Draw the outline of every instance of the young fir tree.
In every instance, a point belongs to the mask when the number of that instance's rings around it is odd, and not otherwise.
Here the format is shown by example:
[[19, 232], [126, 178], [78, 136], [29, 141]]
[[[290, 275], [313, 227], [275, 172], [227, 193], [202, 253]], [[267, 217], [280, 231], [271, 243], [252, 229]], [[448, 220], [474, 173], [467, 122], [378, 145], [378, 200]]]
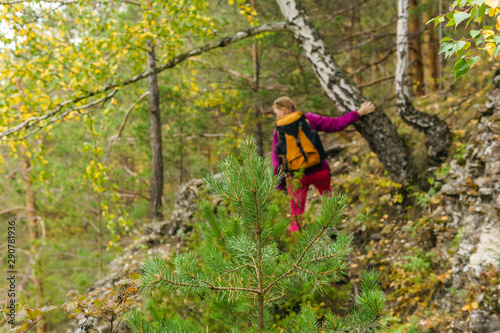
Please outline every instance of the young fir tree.
[[[300, 284], [307, 284], [314, 290], [321, 292], [324, 285], [337, 281], [347, 268], [346, 257], [350, 250], [353, 236], [339, 233], [334, 241], [328, 235], [328, 230], [338, 224], [348, 201], [344, 194], [324, 195], [320, 211], [314, 223], [307, 225], [292, 244], [288, 253], [279, 249], [275, 240], [276, 234], [284, 230], [284, 226], [276, 223], [278, 213], [270, 207], [271, 196], [280, 180], [274, 176], [269, 160], [258, 156], [253, 138], [243, 142], [241, 158], [229, 157], [220, 164], [221, 176], [205, 175], [204, 179], [212, 191], [231, 204], [234, 209], [232, 214], [220, 213], [216, 216], [208, 203], [201, 207], [207, 222], [203, 230], [206, 243], [201, 251], [180, 254], [170, 263], [156, 256], [143, 263], [141, 270], [142, 282], [140, 289], [147, 295], [157, 288], [172, 292], [180, 291], [184, 295], [190, 297], [196, 296], [204, 300], [214, 297], [222, 304], [248, 304], [248, 316], [241, 316], [242, 323], [251, 322], [250, 332], [358, 332], [375, 331], [382, 326], [382, 321], [386, 313], [385, 296], [379, 288], [378, 275], [372, 271], [361, 274], [361, 294], [357, 297], [355, 306], [345, 318], [328, 313], [320, 327], [311, 307], [303, 307], [297, 319], [290, 328], [273, 328], [272, 306], [289, 290]], [[180, 319], [162, 322], [149, 322], [141, 314], [133, 313], [129, 318], [129, 326], [136, 332], [194, 332], [192, 323]], [[242, 326], [236, 322], [232, 332], [240, 332]]]

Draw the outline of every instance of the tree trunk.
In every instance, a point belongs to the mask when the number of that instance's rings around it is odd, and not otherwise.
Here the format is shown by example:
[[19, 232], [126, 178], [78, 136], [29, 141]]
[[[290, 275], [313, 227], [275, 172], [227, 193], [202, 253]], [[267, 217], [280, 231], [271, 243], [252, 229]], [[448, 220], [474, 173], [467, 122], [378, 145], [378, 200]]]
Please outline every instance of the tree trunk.
[[[255, 119], [255, 125], [254, 129], [256, 140], [257, 152], [259, 156], [263, 157], [263, 140], [262, 125], [260, 117], [261, 111], [261, 104], [258, 96], [259, 90], [260, 60], [259, 62], [258, 47], [258, 40], [254, 38], [253, 47], [252, 45], [253, 66], [252, 90], [254, 94], [254, 108], [253, 115]], [[255, 0], [252, 0], [251, 4], [253, 11], [256, 11], [256, 7]]]
[[26, 196], [26, 212], [28, 223], [29, 236], [31, 241], [30, 250], [32, 253], [36, 253], [37, 249], [36, 250], [35, 242], [39, 239], [39, 235], [37, 223], [36, 212], [36, 204], [35, 195], [33, 191], [33, 185], [30, 176], [32, 166], [28, 157], [24, 157], [23, 164], [23, 179], [25, 184]]
[[179, 113], [179, 119], [180, 123], [179, 130], [179, 180], [178, 185], [180, 186], [183, 182], [183, 173], [184, 165], [183, 161], [184, 147], [183, 124], [182, 113]]
[[400, 115], [405, 123], [420, 131], [425, 133], [427, 137], [426, 148], [427, 146], [427, 155], [430, 166], [437, 165], [441, 163], [447, 158], [451, 141], [451, 133], [445, 121], [433, 115], [426, 114], [415, 109], [409, 97], [410, 89], [407, 74], [409, 54], [408, 23], [408, 18], [409, 0], [398, 0], [397, 62], [396, 71], [396, 88], [398, 111]]
[[[360, 15], [360, 6], [356, 6], [352, 8], [351, 26], [350, 32], [353, 36], [356, 32], [362, 31]], [[352, 67], [353, 71], [355, 71], [361, 67], [362, 63], [362, 49], [359, 47], [351, 50], [350, 55]], [[356, 86], [362, 85], [363, 81], [362, 73], [355, 74], [353, 79]], [[361, 43], [361, 36], [360, 36], [353, 39], [353, 44]], [[362, 88], [360, 88], [360, 92], [362, 92]]]
[[[162, 146], [161, 125], [159, 93], [157, 77], [157, 73], [148, 76], [150, 95], [150, 131], [151, 139], [152, 161], [151, 202], [151, 217], [153, 221], [162, 220], [163, 218], [162, 212], [163, 176], [163, 165]], [[147, 46], [147, 58], [148, 70], [155, 73], [156, 65], [155, 54], [153, 41], [148, 41]]]
[[395, 79], [397, 99], [397, 104], [404, 106], [405, 104], [405, 96], [411, 96], [411, 85], [407, 74], [410, 56], [408, 32], [409, 30], [409, 0], [398, 0], [398, 6], [397, 37], [397, 45], [396, 68]]
[[418, 0], [410, 0], [410, 8], [411, 18], [409, 22], [409, 33], [411, 37], [411, 61], [412, 75], [412, 82], [415, 87], [415, 92], [416, 96], [420, 96], [425, 93], [424, 82], [423, 66], [422, 57], [422, 49], [420, 33], [420, 15], [418, 11]]
[[[40, 238], [40, 234], [38, 228], [36, 209], [36, 197], [33, 188], [33, 184], [30, 177], [32, 166], [29, 157], [25, 156], [23, 162], [23, 171], [22, 176], [24, 181], [26, 194], [26, 214], [28, 222], [28, 229], [30, 241], [30, 250], [31, 254], [34, 258], [38, 258], [39, 253], [42, 249], [36, 247], [36, 243]], [[36, 259], [33, 265], [33, 274], [34, 288], [38, 293], [38, 297], [43, 300], [43, 283], [36, 268], [40, 265], [40, 261]], [[46, 319], [42, 319], [41, 323], [36, 328], [36, 332], [40, 333], [44, 332], [48, 332], [48, 324]]]
[[103, 237], [102, 208], [102, 198], [100, 192], [98, 195], [97, 193], [98, 208], [96, 216], [96, 218], [98, 222], [98, 228], [97, 232], [98, 236], [97, 238], [98, 246], [98, 251], [99, 255], [98, 262], [98, 277], [99, 281], [102, 277], [103, 269]]
[[[438, 76], [439, 78], [439, 82], [438, 87], [439, 85], [439, 89], [441, 92], [444, 88], [444, 83], [443, 79], [444, 75], [443, 76], [444, 64], [444, 53], [438, 55], [439, 59], [439, 72]], [[440, 42], [443, 38], [443, 24], [439, 24], [439, 40]], [[443, 0], [439, 0], [439, 15], [443, 15]]]
[[[276, 0], [283, 14], [287, 20], [291, 31], [300, 44], [304, 53], [311, 63], [321, 85], [330, 99], [334, 101], [343, 114], [358, 109], [363, 102], [367, 100], [355, 85], [348, 80], [325, 45], [323, 39], [312, 23], [299, 0]], [[408, 151], [399, 136], [396, 128], [379, 107], [376, 112], [362, 117], [354, 126], [368, 142], [371, 148], [376, 154], [394, 181], [402, 183], [410, 180], [411, 170]]]
[[[424, 62], [425, 91], [426, 95], [438, 89], [438, 85], [437, 81], [439, 76], [438, 61], [439, 58], [438, 53], [438, 42], [435, 33], [434, 24], [430, 23], [424, 33], [423, 56]], [[423, 22], [426, 23], [435, 16], [434, 5], [434, 0], [423, 0], [422, 3], [424, 5], [423, 18]]]

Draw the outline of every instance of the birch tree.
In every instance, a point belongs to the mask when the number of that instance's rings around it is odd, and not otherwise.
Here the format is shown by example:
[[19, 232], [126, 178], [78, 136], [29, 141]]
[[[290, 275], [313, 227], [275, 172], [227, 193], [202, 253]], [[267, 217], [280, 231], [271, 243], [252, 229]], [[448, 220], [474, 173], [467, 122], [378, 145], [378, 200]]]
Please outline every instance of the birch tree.
[[411, 92], [407, 73], [409, 64], [409, 40], [408, 36], [409, 26], [409, 4], [408, 0], [398, 0], [397, 46], [396, 85], [397, 100], [398, 112], [404, 122], [410, 126], [426, 134], [427, 138], [426, 145], [429, 165], [437, 165], [443, 162], [448, 155], [449, 149], [451, 142], [451, 133], [445, 121], [434, 115], [430, 115], [419, 111], [414, 107], [409, 97]]
[[[356, 110], [367, 99], [346, 77], [327, 48], [318, 31], [316, 30], [299, 0], [276, 0], [281, 10], [290, 25], [289, 29], [301, 45], [306, 56], [309, 60], [322, 86], [329, 98], [333, 100], [342, 113], [346, 113], [352, 110]], [[354, 125], [367, 141], [393, 179], [400, 182], [410, 181], [413, 175], [409, 159], [408, 151], [398, 134], [396, 128], [379, 107], [377, 111], [361, 119]], [[440, 163], [447, 158], [451, 137], [447, 124], [435, 116], [426, 114], [416, 110], [408, 99], [400, 113], [404, 122], [420, 131], [424, 132], [428, 137], [427, 151], [431, 166]], [[406, 31], [408, 31], [408, 10], [406, 10]], [[409, 39], [406, 35], [406, 46]]]
[[[163, 52], [155, 68], [147, 70], [126, 78], [112, 79], [100, 86], [88, 79], [92, 84], [66, 95], [68, 99], [58, 98], [49, 98], [50, 103], [42, 109], [34, 107], [21, 117], [11, 118], [0, 127], [0, 138], [16, 133], [23, 135], [28, 135], [52, 123], [76, 114], [84, 108], [112, 99], [118, 89], [127, 86], [179, 64], [187, 59], [206, 52], [264, 32], [286, 30], [292, 32], [300, 44], [304, 53], [311, 63], [321, 85], [330, 99], [334, 101], [341, 112], [346, 113], [356, 109], [367, 99], [353, 83], [349, 81], [327, 48], [320, 35], [313, 25], [299, 0], [276, 0], [287, 22], [260, 25], [221, 39], [212, 41], [204, 46], [168, 58], [173, 52], [175, 45], [169, 45], [167, 53]], [[370, 147], [376, 154], [390, 175], [395, 181], [403, 183], [411, 180], [412, 174], [408, 151], [389, 118], [379, 109], [375, 113], [363, 118], [355, 124], [356, 128], [368, 142]], [[442, 148], [441, 142], [448, 142], [446, 138], [449, 132], [446, 126], [435, 117], [426, 117], [421, 113], [415, 112], [408, 106], [403, 119], [412, 126], [429, 134], [430, 142], [437, 143], [438, 148], [430, 149], [431, 159], [441, 161], [446, 154], [448, 147]], [[162, 35], [154, 31], [154, 17], [142, 23], [146, 32], [142, 37], [149, 39]], [[99, 68], [97, 72], [103, 83], [105, 68]], [[163, 27], [160, 32], [170, 34], [172, 27], [167, 28]], [[78, 83], [77, 79], [71, 79], [69, 88]], [[137, 38], [134, 45], [144, 41]], [[100, 42], [100, 46], [108, 44]]]
[[[358, 109], [363, 102], [368, 100], [345, 75], [327, 48], [322, 38], [310, 19], [300, 1], [296, 0], [276, 0], [282, 13], [289, 23], [289, 29], [294, 35], [311, 64], [322, 87], [329, 98], [334, 101], [339, 110], [344, 114]], [[397, 132], [396, 128], [381, 109], [377, 107], [377, 111], [361, 119], [353, 125], [368, 142], [370, 146], [393, 179], [399, 182], [404, 182], [409, 180], [411, 176], [411, 169], [408, 152]]]

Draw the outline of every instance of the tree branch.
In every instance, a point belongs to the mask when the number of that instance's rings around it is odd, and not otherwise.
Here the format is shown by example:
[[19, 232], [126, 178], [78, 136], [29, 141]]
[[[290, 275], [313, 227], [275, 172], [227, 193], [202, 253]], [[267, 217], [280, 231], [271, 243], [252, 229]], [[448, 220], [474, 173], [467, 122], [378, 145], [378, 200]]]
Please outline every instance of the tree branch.
[[191, 61], [195, 61], [200, 62], [207, 65], [212, 69], [218, 70], [220, 71], [224, 71], [235, 76], [243, 79], [249, 83], [251, 86], [253, 83], [252, 78], [248, 75], [238, 72], [234, 70], [223, 67], [218, 67], [207, 64], [208, 63], [200, 59], [192, 58]]
[[371, 0], [363, 0], [358, 3], [345, 8], [340, 10], [335, 11], [328, 16], [327, 19], [327, 20], [331, 20], [334, 16], [340, 15], [354, 8], [356, 8], [369, 1]]
[[[186, 141], [192, 140], [192, 139], [201, 137], [208, 138], [217, 138], [226, 137], [229, 135], [223, 134], [200, 134], [198, 135], [194, 135], [186, 137], [185, 138]], [[174, 135], [174, 137], [177, 137], [179, 135]]]
[[374, 85], [381, 82], [393, 79], [395, 78], [395, 75], [389, 75], [375, 80], [370, 82], [364, 83], [356, 86], [359, 88], [362, 88]]
[[116, 140], [120, 137], [127, 122], [129, 116], [131, 112], [136, 106], [140, 101], [150, 94], [149, 90], [140, 96], [129, 108], [126, 112], [125, 116], [118, 130], [118, 133], [110, 138], [109, 140], [109, 144], [107, 152], [104, 159], [103, 158], [103, 163], [104, 165], [108, 161], [110, 152], [113, 147]]
[[386, 34], [381, 34], [374, 36], [369, 39], [365, 40], [365, 41], [342, 50], [333, 52], [333, 54], [340, 54], [348, 52], [358, 48], [360, 48], [377, 40], [383, 38], [396, 36], [396, 34], [394, 33], [384, 33]]
[[364, 65], [355, 71], [351, 73], [349, 73], [349, 77], [350, 77], [354, 76], [367, 69], [373, 66], [375, 66], [383, 62], [391, 55], [397, 50], [394, 47], [389, 50], [378, 60]]
[[207, 288], [211, 290], [228, 291], [244, 291], [249, 292], [258, 293], [258, 290], [250, 288], [230, 287], [217, 287], [205, 281], [197, 279], [199, 281], [206, 284], [207, 285], [197, 285], [182, 283], [170, 280], [159, 275], [154, 275], [158, 278], [156, 280], [152, 282], [152, 284], [161, 280], [165, 281], [171, 284], [183, 287], [205, 288]]
[[[3, 138], [19, 131], [30, 128], [44, 120], [59, 114], [63, 109], [69, 105], [114, 89], [127, 86], [146, 78], [155, 73], [159, 73], [165, 70], [176, 66], [187, 59], [217, 48], [223, 47], [244, 39], [250, 37], [266, 32], [285, 31], [289, 30], [289, 24], [286, 22], [280, 22], [278, 23], [266, 24], [240, 31], [235, 34], [207, 44], [201, 47], [196, 48], [172, 58], [165, 63], [156, 67], [153, 71], [147, 70], [130, 78], [107, 84], [98, 89], [75, 98], [67, 100], [58, 104], [55, 109], [39, 117], [32, 117], [11, 128], [0, 132], [0, 138]], [[64, 113], [66, 114], [72, 111], [82, 109], [80, 108], [75, 108]]]
[[[34, 2], [36, 1], [17, 0], [11, 0], [13, 1], [8, 1], [0, 2], [0, 5], [11, 5], [23, 3], [29, 2], [27, 3]], [[44, 1], [42, 2], [53, 3], [61, 4], [63, 5], [77, 3], [78, 1], [79, 0], [75, 0], [73, 1]], [[38, 2], [37, 0], [36, 2]]]
[[341, 44], [343, 42], [345, 42], [355, 37], [361, 36], [365, 34], [372, 33], [372, 34], [376, 32], [384, 29], [388, 27], [393, 25], [397, 20], [397, 18], [395, 18], [391, 20], [391, 21], [384, 25], [374, 28], [370, 30], [367, 30], [355, 33], [347, 36], [341, 40], [340, 39]]
[[21, 210], [26, 210], [26, 207], [20, 206], [15, 206], [17, 207], [13, 207], [6, 209], [0, 211], [0, 215], [6, 214], [12, 212], [12, 211]]
[[295, 264], [287, 272], [283, 274], [263, 290], [263, 293], [265, 293], [277, 283], [295, 271], [299, 265], [300, 265], [303, 258], [308, 250], [321, 235], [326, 229], [326, 227], [323, 227], [320, 231], [313, 239], [304, 250], [303, 252]]
[[[37, 117], [32, 117], [26, 120], [13, 128], [0, 133], [0, 138], [9, 135], [22, 129], [27, 129], [35, 125], [52, 116], [59, 114], [58, 116], [52, 119], [48, 120], [46, 124], [41, 125], [36, 129], [32, 131], [20, 138], [12, 139], [3, 139], [6, 141], [15, 141], [22, 140], [33, 134], [37, 132], [48, 125], [53, 123], [65, 117], [70, 113], [74, 111], [80, 111], [87, 108], [94, 106], [102, 102], [104, 103], [115, 95], [118, 89], [114, 89], [111, 93], [97, 100], [87, 104], [80, 107], [75, 107], [68, 110], [60, 114], [58, 113], [68, 104], [75, 103], [70, 100], [63, 102], [58, 105], [55, 110], [43, 116]], [[77, 102], [82, 100], [85, 98], [78, 98]]]

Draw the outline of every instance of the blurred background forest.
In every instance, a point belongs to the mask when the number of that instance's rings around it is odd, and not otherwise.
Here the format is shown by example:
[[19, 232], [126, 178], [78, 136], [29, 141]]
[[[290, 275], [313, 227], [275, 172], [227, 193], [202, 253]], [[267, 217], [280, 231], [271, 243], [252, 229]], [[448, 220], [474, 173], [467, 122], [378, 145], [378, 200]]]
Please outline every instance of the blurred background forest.
[[[343, 114], [325, 93], [294, 35], [284, 31], [267, 32], [208, 51], [157, 73], [157, 91], [151, 77], [77, 101], [79, 97], [113, 82], [123, 82], [147, 70], [167, 64], [179, 54], [261, 24], [285, 21], [275, 1], [201, 0], [158, 2], [154, 1], [76, 1], [2, 4], [0, 130], [4, 132], [23, 122], [31, 124], [0, 140], [0, 220], [16, 220], [17, 233], [18, 300], [34, 308], [56, 305], [34, 329], [38, 332], [65, 332], [70, 318], [60, 307], [70, 289], [84, 294], [97, 282], [116, 272], [107, 265], [133, 247], [144, 255], [149, 245], [140, 243], [152, 222], [168, 221], [182, 185], [206, 171], [217, 172], [217, 160], [238, 152], [242, 138], [251, 134], [256, 138], [262, 156], [270, 157], [275, 117], [271, 105], [278, 96], [289, 96], [297, 102], [299, 110], [334, 117]], [[448, 158], [437, 166], [427, 160], [425, 135], [405, 124], [397, 112], [395, 87], [397, 2], [393, 0], [357, 0], [350, 2], [323, 0], [302, 0], [302, 4], [347, 78], [389, 117], [407, 148], [418, 181], [405, 186], [393, 180], [360, 134], [352, 126], [339, 133], [321, 135], [332, 169], [332, 187], [349, 195], [351, 203], [341, 228], [356, 235], [348, 279], [328, 287], [328, 294], [322, 296], [296, 290], [274, 314], [283, 320], [295, 316], [303, 304], [310, 304], [319, 318], [328, 310], [343, 314], [349, 308], [360, 271], [370, 267], [378, 269], [390, 309], [389, 332], [469, 332], [470, 313], [480, 308], [492, 316], [499, 314], [498, 265], [493, 263], [474, 279], [476, 284], [453, 284], [451, 259], [468, 227], [446, 225], [454, 220], [450, 211], [443, 208], [448, 199], [442, 191], [456, 160], [466, 163], [469, 143], [484, 115], [487, 92], [493, 89], [494, 72], [500, 68], [497, 58], [485, 57], [464, 77], [455, 81], [453, 63], [439, 54], [439, 41], [445, 37], [459, 39], [469, 34], [464, 30], [424, 23], [449, 11], [449, 1], [411, 0], [409, 30], [412, 101], [419, 110], [446, 120], [453, 138]], [[160, 295], [140, 301], [139, 308], [153, 316], [192, 315], [201, 327], [222, 332], [230, 326], [221, 319], [214, 319], [193, 301], [174, 295]], [[189, 225], [168, 235], [171, 255], [201, 241]], [[315, 213], [317, 195], [311, 192], [306, 221]], [[284, 219], [289, 212], [285, 197], [276, 194]], [[448, 308], [439, 303], [443, 291], [453, 295]], [[121, 267], [124, 279], [132, 271], [138, 260], [133, 264]], [[6, 261], [7, 244], [2, 242], [2, 258]], [[44, 119], [39, 118], [55, 109], [58, 113]], [[68, 99], [72, 108], [58, 108]]]

